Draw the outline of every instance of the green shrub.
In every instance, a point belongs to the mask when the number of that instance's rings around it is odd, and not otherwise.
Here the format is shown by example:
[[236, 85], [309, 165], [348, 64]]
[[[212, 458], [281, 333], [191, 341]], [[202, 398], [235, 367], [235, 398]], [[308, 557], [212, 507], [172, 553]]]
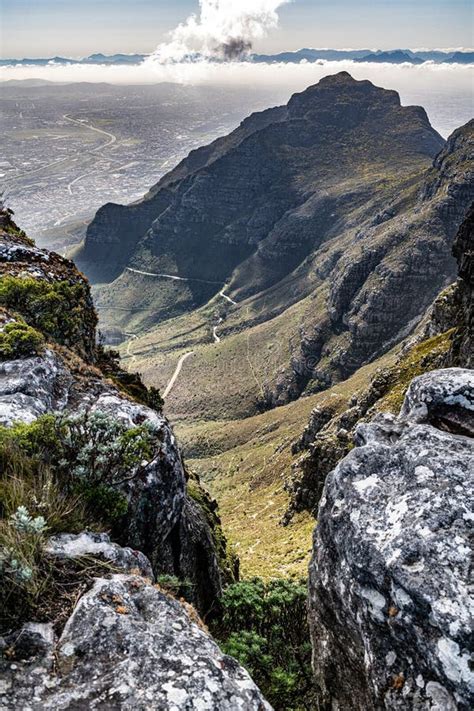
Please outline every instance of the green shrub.
[[105, 485], [111, 487], [116, 487], [137, 476], [142, 462], [146, 464], [153, 458], [157, 434], [154, 427], [149, 423], [130, 428], [128, 424], [122, 420], [98, 411], [94, 412], [85, 412], [57, 419], [56, 424], [58, 451], [56, 464], [65, 477], [69, 477], [71, 481], [85, 483], [91, 486]]
[[[68, 417], [49, 415], [41, 417], [31, 424], [18, 423], [11, 428], [0, 427], [0, 466], [4, 475], [0, 480], [0, 496], [3, 486], [11, 490], [10, 480], [27, 482], [30, 487], [32, 478], [41, 481], [42, 471], [54, 472], [54, 482], [67, 497], [79, 501], [86, 510], [90, 528], [93, 523], [107, 525], [116, 523], [127, 512], [127, 501], [119, 487], [140, 474], [143, 464], [148, 463], [154, 456], [157, 443], [157, 434], [152, 425], [146, 424], [130, 428], [124, 421], [100, 412], [84, 412]], [[22, 494], [16, 499], [22, 504]]]
[[41, 333], [21, 321], [13, 321], [6, 324], [0, 334], [0, 359], [12, 359], [28, 357], [39, 354], [43, 349], [45, 341]]
[[156, 582], [161, 588], [174, 597], [183, 598], [189, 601], [194, 585], [188, 580], [182, 580], [175, 576], [163, 574], [157, 577]]
[[[91, 305], [87, 286], [83, 282], [71, 283], [65, 280], [61, 281], [49, 282], [28, 277], [23, 278], [6, 275], [0, 281], [0, 305], [20, 313], [27, 323], [37, 329], [43, 334], [64, 345], [73, 344], [77, 347], [81, 347], [85, 337], [85, 332], [95, 328], [96, 318]], [[86, 324], [88, 313], [90, 317], [90, 324]], [[90, 338], [89, 332], [85, 338]]]
[[10, 428], [0, 426], [0, 454], [2, 445], [10, 444], [11, 446], [15, 445], [19, 453], [26, 457], [34, 458], [37, 461], [50, 461], [52, 455], [60, 444], [58, 437], [56, 424], [57, 418], [53, 415], [46, 415], [39, 418], [32, 423], [24, 423], [20, 422], [16, 423]]
[[110, 486], [105, 484], [91, 484], [86, 481], [76, 483], [73, 489], [80, 497], [86, 507], [89, 514], [94, 520], [103, 522], [109, 524], [114, 524], [126, 514], [128, 509], [128, 503], [126, 497], [118, 491]]
[[305, 581], [277, 580], [268, 582], [255, 578], [230, 585], [224, 592], [221, 602], [222, 610], [220, 619], [215, 622], [213, 630], [224, 652], [234, 657], [247, 669], [275, 709], [283, 711], [297, 711], [314, 708], [314, 690], [311, 666], [311, 652], [306, 605], [307, 591]]

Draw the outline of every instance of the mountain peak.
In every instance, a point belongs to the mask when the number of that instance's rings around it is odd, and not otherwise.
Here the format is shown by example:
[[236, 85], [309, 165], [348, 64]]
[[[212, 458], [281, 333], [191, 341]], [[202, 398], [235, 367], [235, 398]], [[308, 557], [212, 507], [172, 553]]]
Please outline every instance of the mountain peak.
[[399, 94], [395, 91], [378, 87], [368, 80], [357, 81], [345, 70], [334, 75], [330, 75], [323, 78], [316, 84], [311, 86], [304, 91], [293, 95], [288, 104], [288, 110], [291, 118], [302, 118], [309, 114], [326, 115], [328, 121], [337, 122], [342, 114], [360, 119], [366, 110], [380, 109], [384, 111], [399, 109], [401, 104]]

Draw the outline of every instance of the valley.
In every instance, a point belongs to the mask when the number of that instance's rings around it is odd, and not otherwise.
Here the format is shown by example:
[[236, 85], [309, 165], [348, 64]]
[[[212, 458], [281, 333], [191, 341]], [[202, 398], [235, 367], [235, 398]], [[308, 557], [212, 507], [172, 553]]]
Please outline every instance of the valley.
[[[242, 117], [246, 104], [222, 89], [169, 85], [147, 88], [150, 113], [131, 116], [145, 95], [139, 87], [65, 86], [10, 87], [13, 92], [43, 91], [38, 136], [17, 131], [16, 121], [38, 122], [17, 100], [5, 135], [7, 188], [0, 205], [0, 664], [0, 707], [7, 709], [90, 708], [253, 711], [356, 711], [469, 710], [474, 686], [468, 659], [469, 500], [474, 430], [473, 342], [474, 118], [445, 138], [432, 126], [424, 107], [403, 104], [398, 93], [342, 72], [327, 76], [273, 108], [251, 89], [245, 96], [259, 110]], [[9, 198], [37, 222], [36, 243], [14, 219]], [[140, 198], [132, 190], [145, 177], [149, 190]], [[105, 182], [116, 174], [103, 205]], [[38, 154], [23, 144], [38, 140]]]
[[224, 526], [240, 558], [243, 575], [303, 577], [307, 568], [313, 519], [309, 511], [299, 510], [286, 527], [281, 524], [290, 505], [289, 491], [302, 453], [293, 450], [315, 407], [343, 412], [385, 369], [395, 368], [402, 343], [414, 333], [437, 294], [453, 280], [456, 269], [450, 246], [460, 220], [474, 196], [474, 187], [469, 170], [473, 160], [474, 123], [467, 123], [445, 143], [431, 126], [422, 107], [401, 107], [397, 94], [340, 73], [293, 97], [287, 105], [249, 116], [235, 132], [195, 151], [152, 187], [143, 200], [131, 206], [104, 206], [90, 225], [84, 245], [74, 255], [80, 267], [94, 279], [93, 292], [106, 342], [119, 346], [125, 368], [142, 373], [146, 383], [158, 387], [165, 396], [165, 411], [174, 423], [189, 466], [197, 472], [219, 502]]

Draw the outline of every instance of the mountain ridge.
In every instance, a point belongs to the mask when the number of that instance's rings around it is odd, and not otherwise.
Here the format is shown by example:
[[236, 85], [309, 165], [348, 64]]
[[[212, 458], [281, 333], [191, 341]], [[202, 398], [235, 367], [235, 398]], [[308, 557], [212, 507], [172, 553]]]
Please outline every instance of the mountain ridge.
[[[472, 166], [474, 121], [457, 131], [446, 144], [431, 127], [425, 112], [421, 107], [402, 107], [397, 94], [339, 73], [292, 97], [287, 105], [252, 116], [231, 134], [193, 153], [151, 189], [143, 201], [128, 207], [103, 206], [89, 228], [85, 248], [75, 259], [86, 273], [96, 269], [102, 253], [108, 269], [101, 276], [114, 280], [94, 287], [103, 327], [135, 334], [125, 351], [147, 380], [164, 388], [181, 357], [193, 350], [185, 365], [185, 377], [176, 384], [168, 399], [174, 417], [189, 417], [205, 408], [208, 418], [240, 418], [330, 386], [387, 350], [411, 331], [439, 290], [456, 276], [450, 243], [474, 192]], [[222, 383], [217, 391], [213, 386], [214, 376]], [[141, 218], [146, 227], [136, 233]], [[235, 303], [222, 299], [222, 292]]]

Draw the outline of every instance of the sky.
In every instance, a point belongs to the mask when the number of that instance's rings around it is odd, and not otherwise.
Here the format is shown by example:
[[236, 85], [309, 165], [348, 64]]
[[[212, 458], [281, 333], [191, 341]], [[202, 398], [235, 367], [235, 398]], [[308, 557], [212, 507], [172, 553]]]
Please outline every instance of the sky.
[[[474, 46], [474, 3], [470, 0], [292, 0], [278, 9], [279, 26], [255, 42], [255, 51], [276, 52], [304, 47], [359, 48], [453, 48]], [[167, 39], [167, 34], [192, 13], [198, 11], [198, 0], [0, 0], [1, 29], [0, 34], [0, 53], [1, 57], [83, 56], [96, 52], [150, 52]], [[236, 5], [243, 0], [235, 0]]]

